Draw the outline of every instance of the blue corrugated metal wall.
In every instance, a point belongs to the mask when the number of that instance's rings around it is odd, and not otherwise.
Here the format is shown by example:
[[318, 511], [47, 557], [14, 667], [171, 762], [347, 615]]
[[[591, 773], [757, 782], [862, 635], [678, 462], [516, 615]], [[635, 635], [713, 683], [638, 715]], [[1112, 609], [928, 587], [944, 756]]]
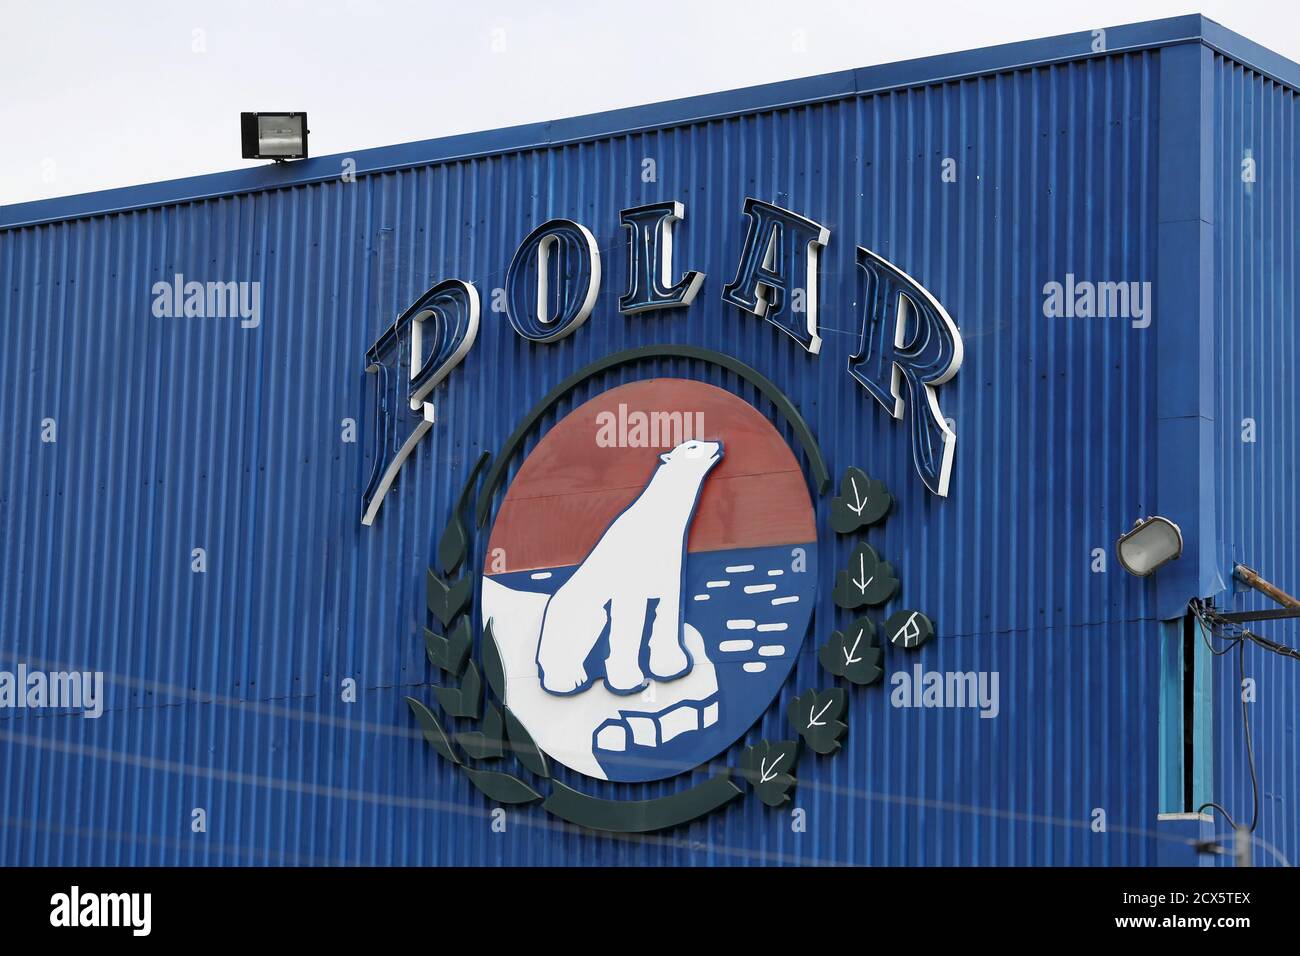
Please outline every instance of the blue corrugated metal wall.
[[[1297, 539], [1297, 473], [1300, 469], [1300, 385], [1294, 373], [1300, 349], [1296, 332], [1297, 260], [1296, 222], [1300, 221], [1300, 194], [1296, 181], [1299, 107], [1294, 89], [1218, 55], [1213, 75], [1215, 200], [1214, 247], [1217, 371], [1215, 415], [1218, 429], [1216, 455], [1221, 550], [1225, 564], [1243, 562], [1293, 594], [1300, 586], [1300, 543]], [[1277, 862], [1273, 849], [1294, 863], [1300, 855], [1300, 765], [1295, 727], [1300, 707], [1300, 664], [1248, 646], [1242, 675], [1235, 652], [1216, 661], [1215, 796], [1240, 821], [1251, 821], [1252, 793], [1239, 691], [1242, 676], [1255, 682], [1254, 699], [1247, 707], [1259, 776], [1259, 835], [1272, 846], [1256, 848], [1257, 863]], [[1270, 638], [1292, 646], [1300, 645], [1300, 630], [1294, 621], [1268, 621], [1248, 626]], [[1263, 596], [1248, 591], [1223, 601], [1233, 610], [1261, 609], [1275, 606]]]
[[[1145, 864], [1156, 861], [1158, 658], [1149, 588], [1119, 572], [1092, 574], [1091, 561], [1154, 497], [1153, 421], [1133, 409], [1153, 405], [1155, 340], [1122, 320], [1044, 319], [1041, 290], [1049, 279], [1155, 279], [1157, 49], [1119, 54], [379, 174], [0, 232], [0, 385], [7, 442], [0, 480], [0, 663], [101, 669], [113, 676], [103, 719], [0, 712], [0, 861], [7, 863], [762, 863], [769, 862]], [[886, 669], [991, 670], [1001, 673], [1001, 716], [981, 721], [973, 711], [892, 709], [886, 684], [854, 692], [845, 752], [832, 760], [804, 757], [794, 804], [809, 814], [806, 834], [752, 799], [668, 835], [628, 840], [571, 831], [534, 809], [511, 812], [506, 834], [491, 831], [488, 803], [416, 736], [402, 696], [427, 696], [422, 569], [476, 455], [499, 446], [521, 414], [567, 374], [619, 348], [659, 342], [695, 343], [736, 355], [785, 387], [818, 435], [834, 475], [857, 463], [889, 483], [899, 505], [872, 541], [901, 571], [904, 601], [932, 613], [941, 635], [917, 656], [891, 652]], [[477, 346], [435, 395], [439, 419], [369, 530], [356, 520], [370, 463], [364, 445], [340, 442], [341, 420], [365, 418], [364, 351], [381, 328], [436, 278], [466, 277], [490, 299], [520, 238], [552, 216], [575, 217], [595, 232], [608, 268], [596, 313], [576, 335], [550, 347], [523, 343], [500, 314], [486, 311]], [[966, 364], [940, 395], [959, 436], [951, 499], [930, 498], [912, 471], [906, 427], [891, 421], [844, 372], [856, 340], [854, 243], [886, 255], [936, 293], [964, 330]], [[743, 239], [742, 201], [749, 194], [791, 208], [832, 228], [823, 263], [821, 357], [809, 356], [773, 328], [718, 301]], [[623, 318], [620, 208], [675, 197], [687, 205], [674, 242], [679, 265], [709, 272], [702, 295], [685, 314]], [[263, 326], [242, 331], [233, 320], [153, 318], [150, 286], [177, 274], [263, 282]], [[783, 737], [789, 696], [824, 682], [814, 649], [841, 622], [825, 589], [793, 680], [748, 739]], [[561, 403], [560, 415], [604, 385], [653, 374], [694, 375], [755, 398], [727, 373], [667, 360], [612, 373]], [[849, 544], [826, 537], [821, 566], [842, 564]], [[356, 705], [338, 700], [343, 677], [362, 688]], [[208, 811], [208, 833], [190, 832], [192, 808]], [[207, 549], [208, 572], [191, 573], [193, 547]], [[957, 159], [957, 182], [940, 181], [942, 158]], [[45, 417], [57, 420], [58, 442], [39, 441]], [[641, 182], [642, 159], [656, 160], [658, 183]], [[1106, 810], [1108, 832], [1092, 832], [1093, 808]]]

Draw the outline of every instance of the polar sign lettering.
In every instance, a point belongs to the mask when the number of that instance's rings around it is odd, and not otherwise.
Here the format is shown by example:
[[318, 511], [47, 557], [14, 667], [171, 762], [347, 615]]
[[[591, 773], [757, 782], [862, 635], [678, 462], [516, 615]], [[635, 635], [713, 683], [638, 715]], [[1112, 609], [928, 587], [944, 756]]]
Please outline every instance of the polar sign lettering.
[[[964, 356], [960, 330], [935, 297], [898, 267], [863, 247], [856, 248], [861, 313], [859, 347], [848, 363], [848, 373], [896, 419], [910, 418], [909, 438], [917, 471], [930, 492], [947, 497], [956, 438], [942, 414], [936, 389], [955, 375]], [[434, 405], [426, 400], [433, 387], [446, 378], [474, 344], [479, 320], [479, 295], [470, 281], [449, 278], [432, 287], [386, 329], [367, 352], [366, 370], [374, 379], [373, 471], [362, 497], [362, 523], [371, 526], [402, 465], [434, 423]], [[812, 219], [750, 197], [742, 208], [749, 225], [733, 278], [721, 291], [721, 300], [774, 325], [814, 356], [820, 352], [818, 305], [820, 251], [829, 243], [830, 230]], [[515, 253], [506, 274], [506, 316], [519, 336], [539, 344], [553, 343], [578, 331], [594, 309], [602, 279], [599, 246], [587, 227], [571, 219], [551, 219], [528, 234]], [[670, 201], [622, 210], [618, 221], [627, 233], [627, 287], [618, 302], [623, 315], [690, 306], [705, 280], [705, 272], [678, 269], [673, 260], [673, 229], [687, 218], [683, 203]]]

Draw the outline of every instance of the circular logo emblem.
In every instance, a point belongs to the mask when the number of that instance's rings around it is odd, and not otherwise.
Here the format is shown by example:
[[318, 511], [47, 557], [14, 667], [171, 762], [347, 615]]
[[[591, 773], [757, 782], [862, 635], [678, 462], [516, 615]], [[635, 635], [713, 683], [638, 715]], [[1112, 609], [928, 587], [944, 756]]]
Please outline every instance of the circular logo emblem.
[[658, 780], [700, 766], [737, 741], [770, 705], [790, 673], [807, 633], [816, 595], [816, 524], [803, 471], [785, 440], [761, 413], [743, 400], [717, 387], [684, 379], [653, 379], [612, 388], [573, 410], [547, 431], [520, 467], [497, 513], [486, 550], [480, 606], [499, 653], [506, 705], [542, 752], [572, 769], [597, 779], [630, 782]]

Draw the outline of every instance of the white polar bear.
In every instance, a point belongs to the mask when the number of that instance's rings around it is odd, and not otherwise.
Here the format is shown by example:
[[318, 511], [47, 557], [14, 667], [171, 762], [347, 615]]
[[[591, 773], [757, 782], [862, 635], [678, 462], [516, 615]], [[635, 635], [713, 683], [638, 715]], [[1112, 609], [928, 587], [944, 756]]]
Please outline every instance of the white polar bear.
[[670, 680], [689, 672], [692, 663], [683, 645], [681, 596], [687, 535], [705, 476], [723, 456], [723, 443], [692, 440], [664, 453], [644, 491], [614, 520], [580, 566], [547, 603], [536, 660], [545, 690], [556, 695], [582, 691], [590, 681], [583, 664], [609, 623], [609, 652], [605, 662], [605, 684], [616, 693], [631, 693], [643, 687], [646, 679], [640, 665], [640, 652], [651, 600], [657, 601], [650, 633], [648, 663], [651, 674], [659, 680]]

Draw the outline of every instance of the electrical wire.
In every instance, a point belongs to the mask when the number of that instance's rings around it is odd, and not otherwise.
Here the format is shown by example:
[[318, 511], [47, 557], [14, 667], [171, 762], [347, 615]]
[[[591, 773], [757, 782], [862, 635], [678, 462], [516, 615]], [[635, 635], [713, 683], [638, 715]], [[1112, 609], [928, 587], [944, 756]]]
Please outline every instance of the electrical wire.
[[1300, 660], [1300, 650], [1272, 641], [1246, 629], [1242, 629], [1242, 636], [1260, 646], [1282, 656]]
[[1217, 637], [1231, 641], [1228, 647], [1218, 652], [1210, 645], [1210, 650], [1218, 656], [1231, 650], [1241, 641], [1249, 641], [1269, 651], [1285, 657], [1300, 660], [1300, 650], [1277, 642], [1254, 632], [1237, 623], [1227, 621], [1211, 606], [1199, 599], [1194, 599], [1188, 604], [1191, 611], [1205, 627]]
[[[1241, 699], [1241, 716], [1252, 788], [1252, 815], [1248, 832], [1253, 834], [1258, 824], [1259, 810], [1259, 788], [1252, 734], [1249, 723], [1246, 697], [1240, 690], [1245, 678], [1245, 649], [1247, 640], [1270, 649], [1278, 648], [1277, 653], [1291, 652], [1283, 655], [1300, 658], [1300, 654], [1289, 648], [1252, 634], [1247, 629], [1230, 625], [1221, 618], [1214, 610], [1199, 599], [1193, 599], [1189, 604], [1189, 609], [1204, 628], [1202, 635], [1209, 650], [1216, 656], [1224, 656], [1234, 648], [1238, 649], [1238, 686]], [[1221, 814], [1235, 830], [1240, 828], [1230, 813], [1216, 801], [1208, 801], [1196, 809], [1198, 814], [1210, 807]], [[1211, 642], [1211, 635], [1218, 638], [1229, 640], [1229, 644], [1218, 651]], [[1222, 634], [1222, 630], [1230, 630], [1236, 633], [1229, 637]]]

